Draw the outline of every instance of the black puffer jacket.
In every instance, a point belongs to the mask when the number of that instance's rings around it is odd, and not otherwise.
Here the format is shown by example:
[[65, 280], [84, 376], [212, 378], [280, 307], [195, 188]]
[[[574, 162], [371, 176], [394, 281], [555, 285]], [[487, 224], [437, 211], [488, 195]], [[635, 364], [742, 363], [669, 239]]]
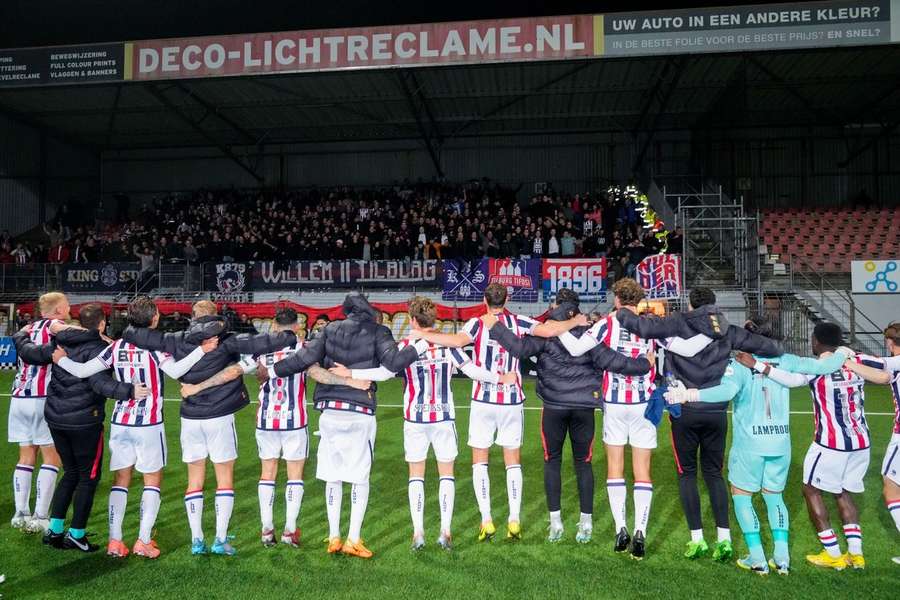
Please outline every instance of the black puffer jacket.
[[[556, 337], [548, 339], [530, 336], [519, 338], [499, 321], [490, 330], [491, 337], [518, 359], [537, 355], [537, 393], [547, 408], [568, 409], [597, 408], [602, 406], [601, 382], [603, 370], [630, 375], [643, 375], [650, 371], [650, 362], [645, 358], [631, 359], [603, 345], [599, 345], [580, 357], [572, 357]], [[576, 304], [563, 303], [550, 313], [549, 318], [556, 320], [567, 320], [579, 312]], [[579, 338], [587, 327], [575, 327], [571, 333]]]
[[[689, 388], [708, 388], [719, 384], [727, 366], [732, 350], [739, 350], [763, 357], [780, 356], [784, 351], [780, 343], [728, 323], [720, 309], [714, 305], [707, 305], [688, 312], [676, 313], [661, 319], [656, 317], [639, 317], [629, 310], [621, 308], [616, 314], [621, 326], [643, 338], [660, 339], [675, 337], [689, 338], [699, 334], [707, 335], [714, 341], [693, 357], [686, 358], [667, 351], [665, 362], [665, 372], [673, 374]], [[715, 410], [720, 403], [696, 403], [709, 405], [701, 408]]]
[[[321, 332], [300, 351], [274, 365], [275, 373], [282, 378], [302, 371], [319, 362], [326, 369], [340, 363], [351, 369], [377, 368], [382, 365], [395, 372], [414, 361], [418, 351], [411, 345], [400, 351], [389, 329], [379, 323], [381, 316], [378, 310], [371, 306], [364, 296], [355, 293], [347, 296], [343, 304], [346, 319], [329, 323]], [[317, 384], [315, 391], [314, 400], [318, 408], [328, 401], [336, 401], [351, 405], [348, 410], [359, 407], [374, 411], [376, 407], [375, 384], [365, 391], [341, 385]]]
[[[105, 404], [107, 398], [126, 401], [133, 396], [134, 390], [132, 385], [115, 381], [108, 372], [98, 373], [86, 379], [81, 379], [72, 375], [57, 365], [53, 365], [44, 413], [47, 424], [52, 428], [70, 430], [82, 429], [100, 424], [105, 421]], [[86, 362], [96, 357], [109, 345], [96, 330], [68, 329], [56, 334], [55, 343], [65, 350], [69, 358], [77, 362]], [[52, 352], [52, 343], [37, 347], [39, 352]], [[31, 344], [30, 339], [24, 346]]]
[[[205, 316], [194, 320], [186, 332], [164, 333], [154, 329], [128, 327], [123, 333], [123, 339], [144, 349], [169, 352], [177, 360], [184, 358], [196, 348], [194, 341], [205, 336], [196, 334], [201, 329], [217, 329], [224, 332], [219, 335], [219, 343], [216, 349], [205, 354], [180, 380], [185, 383], [200, 383], [211, 377], [229, 365], [239, 361], [242, 354], [259, 355], [276, 351], [296, 343], [296, 335], [290, 331], [259, 335], [235, 334], [223, 330], [224, 318], [217, 316]], [[249, 396], [242, 379], [238, 378], [182, 400], [180, 414], [184, 419], [210, 419], [234, 414], [249, 403]]]

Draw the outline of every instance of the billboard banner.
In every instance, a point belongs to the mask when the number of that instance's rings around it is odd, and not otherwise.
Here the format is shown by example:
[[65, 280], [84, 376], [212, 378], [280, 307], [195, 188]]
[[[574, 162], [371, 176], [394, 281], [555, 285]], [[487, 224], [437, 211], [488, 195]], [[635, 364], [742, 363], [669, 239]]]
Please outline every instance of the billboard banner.
[[854, 0], [835, 0], [831, 1], [687, 9], [607, 14], [602, 17], [603, 54], [607, 56], [629, 56], [751, 51], [882, 44], [892, 42], [892, 20], [898, 18], [891, 14], [891, 0], [858, 1]]
[[585, 258], [581, 259], [543, 259], [541, 277], [542, 281], [543, 297], [545, 301], [552, 301], [561, 288], [568, 288], [578, 293], [582, 301], [605, 301], [607, 290], [607, 266], [605, 258]]
[[443, 260], [443, 284], [442, 299], [446, 300], [479, 302], [483, 300], [484, 288], [491, 283], [499, 283], [507, 287], [509, 301], [518, 302], [537, 302], [540, 277], [540, 259], [487, 259], [473, 261]]
[[140, 272], [140, 265], [136, 263], [88, 263], [76, 264], [62, 264], [63, 274], [62, 287], [64, 292], [87, 292], [106, 293], [126, 291], [134, 288]]
[[347, 260], [343, 261], [307, 261], [261, 262], [251, 263], [252, 290], [289, 290], [323, 288], [352, 288], [360, 286], [389, 288], [408, 286], [437, 287], [440, 281], [441, 261], [435, 260], [412, 261], [400, 260], [380, 260], [374, 261]]
[[677, 255], [659, 254], [646, 257], [636, 268], [636, 279], [644, 290], [648, 299], [670, 299], [680, 297], [682, 292], [682, 280], [681, 257]]
[[852, 294], [900, 294], [900, 259], [893, 259], [889, 260], [868, 260], [851, 262], [851, 272]]
[[593, 15], [525, 18], [337, 29], [299, 31], [139, 41], [129, 43], [126, 49], [131, 58], [132, 70], [125, 77], [138, 81], [314, 71], [434, 65], [532, 61], [586, 57], [593, 54]]
[[762, 51], [886, 44], [900, 41], [900, 19], [889, 0], [828, 0], [817, 2], [790, 3], [601, 14], [591, 14], [242, 34], [131, 41], [96, 45], [0, 50], [0, 87], [118, 81], [147, 81], [384, 68], [585, 59], [590, 58]]
[[124, 52], [125, 45], [121, 43], [58, 47], [31, 48], [0, 50], [0, 87], [13, 86], [30, 86], [48, 84], [78, 84], [117, 81], [122, 81], [125, 73]]
[[0, 337], [0, 369], [15, 369], [17, 366], [17, 352], [12, 337], [2, 336], [4, 337]]

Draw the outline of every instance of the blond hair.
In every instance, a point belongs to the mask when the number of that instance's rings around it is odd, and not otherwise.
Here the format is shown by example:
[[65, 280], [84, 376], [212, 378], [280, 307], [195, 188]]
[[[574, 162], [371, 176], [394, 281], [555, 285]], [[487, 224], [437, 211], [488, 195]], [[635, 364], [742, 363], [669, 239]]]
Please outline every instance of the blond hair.
[[415, 319], [419, 326], [423, 328], [428, 328], [433, 326], [436, 320], [437, 311], [434, 302], [429, 298], [421, 296], [415, 296], [410, 300], [408, 309], [410, 317]]
[[201, 300], [192, 305], [192, 317], [196, 318], [204, 316], [212, 316], [217, 314], [217, 307], [212, 301], [206, 300]]
[[42, 317], [47, 317], [53, 314], [57, 309], [61, 303], [67, 300], [66, 296], [62, 293], [58, 292], [51, 292], [41, 295], [38, 301], [38, 308]]

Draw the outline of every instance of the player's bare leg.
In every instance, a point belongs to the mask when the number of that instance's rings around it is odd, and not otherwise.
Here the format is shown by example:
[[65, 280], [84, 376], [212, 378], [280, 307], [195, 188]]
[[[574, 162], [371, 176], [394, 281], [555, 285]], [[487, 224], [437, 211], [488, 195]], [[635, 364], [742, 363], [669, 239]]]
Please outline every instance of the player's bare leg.
[[507, 539], [521, 540], [521, 533], [520, 516], [523, 479], [521, 465], [520, 448], [503, 448], [503, 453], [506, 470], [506, 475], [509, 509], [507, 528]]
[[38, 447], [42, 463], [36, 474], [35, 490], [36, 494], [34, 511], [24, 530], [28, 533], [38, 533], [42, 534], [49, 528], [49, 512], [55, 486], [61, 464], [61, 460], [55, 446], [51, 444]]
[[413, 530], [411, 550], [416, 551], [421, 550], [425, 546], [424, 523], [425, 479], [425, 461], [418, 462], [409, 462], [408, 497]]
[[144, 486], [141, 497], [139, 534], [132, 551], [135, 555], [153, 559], [160, 555], [160, 551], [152, 537], [156, 519], [158, 515], [161, 499], [161, 486], [163, 478], [163, 470], [144, 474], [143, 478]]
[[123, 541], [123, 531], [122, 531], [124, 516], [126, 510], [128, 494], [133, 471], [133, 467], [128, 467], [115, 471], [113, 481], [108, 500], [108, 511], [109, 537], [107, 551], [107, 555], [120, 558], [126, 557], [130, 552], [128, 548]]
[[480, 531], [478, 537], [478, 541], [489, 541], [493, 539], [496, 530], [492, 520], [490, 494], [490, 481], [488, 471], [489, 448], [476, 448], [472, 447], [473, 485], [481, 517]]
[[203, 496], [206, 472], [206, 459], [201, 459], [187, 464], [188, 476], [188, 482], [184, 500], [192, 537], [192, 554], [199, 555], [207, 554], [208, 550], [203, 533], [202, 520], [204, 501]]
[[210, 553], [229, 556], [237, 553], [230, 543], [231, 537], [227, 534], [233, 509], [234, 501], [233, 471], [235, 461], [231, 460], [213, 464], [216, 480], [215, 510], [216, 514], [216, 535], [214, 543], [210, 549]]
[[305, 460], [297, 460], [295, 461], [286, 461], [287, 481], [285, 490], [286, 512], [285, 526], [281, 538], [282, 543], [299, 548], [301, 532], [297, 524], [302, 504], [305, 489], [303, 479]]
[[836, 535], [831, 528], [829, 514], [819, 489], [804, 483], [803, 490], [810, 519], [824, 548], [819, 554], [805, 556], [807, 561], [815, 565], [841, 570], [846, 567], [846, 561], [841, 554]]
[[[893, 520], [898, 532], [900, 532], [900, 486], [888, 477], [884, 478], [883, 494], [889, 513]], [[892, 559], [894, 563], [900, 564], [900, 555]]]
[[37, 446], [31, 445], [19, 445], [19, 459], [14, 471], [13, 481], [15, 505], [15, 510], [11, 522], [12, 527], [19, 529], [24, 529], [30, 520], [32, 514], [30, 506], [30, 501], [33, 473], [37, 457]]
[[843, 525], [844, 534], [848, 545], [848, 553], [844, 556], [849, 565], [855, 569], [861, 569], [865, 568], [865, 562], [862, 549], [862, 535], [859, 523], [859, 517], [858, 510], [849, 491], [843, 489], [842, 493], [835, 496], [838, 509]]
[[632, 447], [632, 464], [634, 479], [633, 495], [635, 515], [631, 553], [633, 559], [641, 560], [645, 555], [645, 539], [653, 493], [651, 474], [651, 464], [652, 450], [647, 448], [640, 448]]
[[261, 459], [261, 475], [258, 484], [258, 495], [261, 523], [261, 543], [266, 547], [272, 547], [276, 545], [274, 530], [274, 520], [273, 509], [278, 468], [278, 459]]
[[439, 499], [441, 522], [441, 532], [437, 542], [443, 549], [448, 551], [452, 550], [451, 523], [455, 500], [455, 492], [454, 461], [448, 461], [444, 462], [438, 461], [439, 485]]

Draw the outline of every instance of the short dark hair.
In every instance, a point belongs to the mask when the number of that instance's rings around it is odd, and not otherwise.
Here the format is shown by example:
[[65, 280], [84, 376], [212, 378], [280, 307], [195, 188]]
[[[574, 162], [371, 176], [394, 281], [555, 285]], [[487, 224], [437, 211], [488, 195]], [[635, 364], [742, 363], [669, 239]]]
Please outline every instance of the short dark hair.
[[298, 313], [294, 308], [284, 307], [276, 311], [274, 319], [277, 324], [283, 326], [288, 326], [296, 324], [298, 320]]
[[79, 319], [82, 326], [87, 329], [100, 331], [99, 330], [100, 323], [106, 319], [102, 306], [98, 303], [91, 303], [81, 308], [79, 315]]
[[747, 331], [765, 337], [776, 340], [781, 339], [775, 329], [775, 324], [773, 319], [766, 315], [760, 314], [751, 314], [744, 326]]
[[831, 347], [837, 347], [842, 345], [843, 341], [843, 332], [838, 324], [826, 321], [823, 321], [816, 324], [813, 331], [815, 338], [823, 345]]
[[580, 299], [579, 294], [568, 288], [563, 287], [557, 292], [556, 299], [557, 304], [570, 303], [578, 305], [580, 303]]
[[320, 320], [323, 320], [330, 323], [330, 319], [327, 314], [320, 314], [315, 317], [314, 322], [316, 322]]
[[149, 327], [152, 323], [154, 317], [157, 313], [158, 309], [154, 302], [147, 296], [143, 295], [135, 297], [128, 306], [127, 312], [129, 324], [135, 327]]
[[696, 287], [691, 290], [689, 297], [690, 306], [696, 309], [706, 305], [712, 305], [716, 304], [716, 295], [712, 289], [705, 287]]
[[491, 283], [485, 288], [484, 294], [484, 298], [489, 308], [501, 308], [505, 305], [507, 298], [507, 287], [497, 282]]

